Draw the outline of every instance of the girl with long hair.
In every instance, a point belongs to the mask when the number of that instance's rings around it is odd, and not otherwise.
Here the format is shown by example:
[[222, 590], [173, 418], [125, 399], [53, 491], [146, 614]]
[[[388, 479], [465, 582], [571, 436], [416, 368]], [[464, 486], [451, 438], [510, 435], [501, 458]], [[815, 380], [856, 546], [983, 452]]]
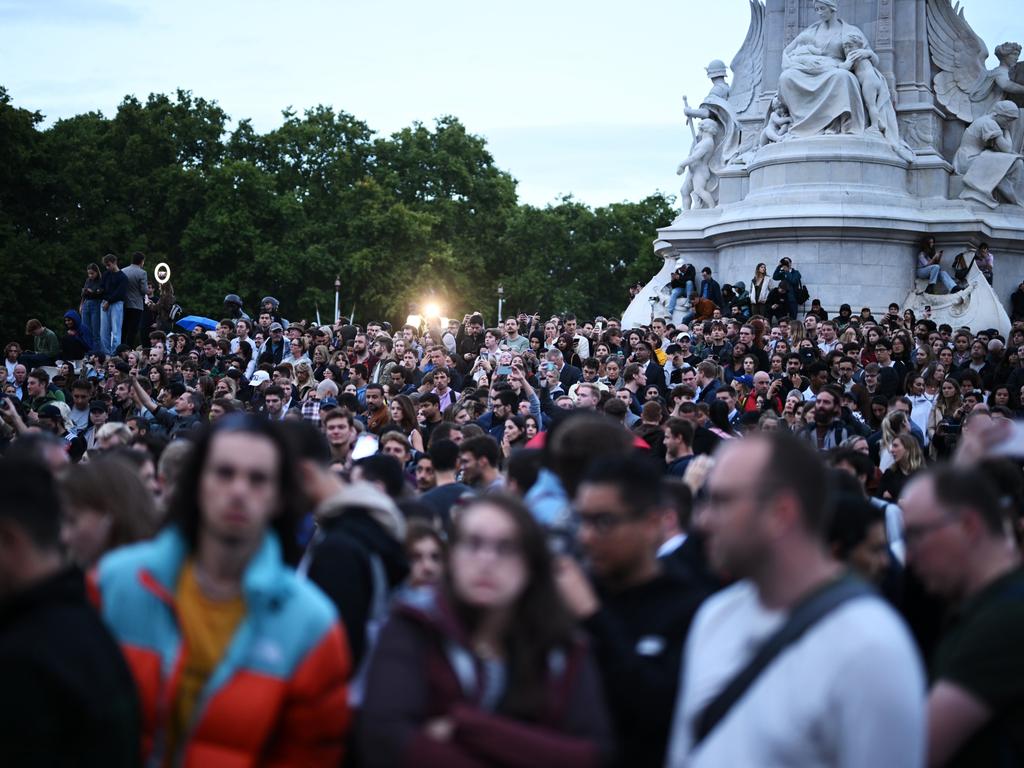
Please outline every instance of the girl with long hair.
[[751, 311], [752, 316], [764, 316], [772, 286], [768, 275], [766, 263], [757, 263], [754, 275], [750, 283]]
[[544, 531], [521, 502], [503, 495], [472, 499], [456, 518], [447, 571], [437, 590], [419, 590], [395, 601], [391, 619], [382, 631], [369, 668], [362, 714], [356, 729], [361, 763], [371, 768], [386, 766], [509, 765], [509, 754], [516, 754], [516, 764], [562, 768], [598, 765], [607, 754], [609, 723], [597, 670], [555, 585], [553, 562]]
[[389, 405], [392, 420], [400, 432], [408, 438], [411, 446], [417, 452], [421, 454], [424, 450], [423, 437], [419, 427], [415, 408], [410, 397], [400, 394], [392, 398]]
[[501, 444], [501, 451], [503, 464], [508, 461], [514, 451], [525, 446], [527, 441], [526, 432], [526, 423], [524, 417], [520, 415], [512, 415], [505, 420], [503, 438]]
[[912, 476], [924, 466], [924, 457], [918, 441], [911, 434], [904, 432], [895, 436], [889, 449], [894, 462], [883, 474], [876, 493], [882, 498], [894, 501], [898, 499], [903, 488]]
[[81, 292], [81, 300], [79, 309], [83, 322], [88, 328], [93, 340], [98, 340], [100, 336], [101, 305], [104, 293], [101, 283], [102, 271], [96, 263], [89, 263], [86, 268], [86, 279]]

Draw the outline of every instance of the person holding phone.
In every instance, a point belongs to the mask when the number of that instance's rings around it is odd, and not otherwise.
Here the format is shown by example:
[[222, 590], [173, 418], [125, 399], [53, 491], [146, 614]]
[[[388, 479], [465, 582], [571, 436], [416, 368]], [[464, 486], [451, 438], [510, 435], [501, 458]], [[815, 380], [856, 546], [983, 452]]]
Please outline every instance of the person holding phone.
[[947, 293], [955, 293], [961, 290], [949, 273], [941, 269], [941, 260], [944, 250], [936, 250], [934, 237], [928, 236], [923, 240], [921, 249], [917, 258], [916, 275], [917, 279], [928, 279], [928, 285], [923, 293], [931, 289], [937, 282], [941, 282], [946, 289]]

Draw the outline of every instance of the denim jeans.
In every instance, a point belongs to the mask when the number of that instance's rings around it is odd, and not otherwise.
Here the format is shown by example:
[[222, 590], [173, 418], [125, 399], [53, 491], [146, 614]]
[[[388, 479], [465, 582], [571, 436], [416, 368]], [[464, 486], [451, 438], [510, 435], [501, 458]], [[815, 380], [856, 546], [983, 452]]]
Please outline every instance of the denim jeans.
[[112, 355], [121, 342], [121, 335], [123, 319], [124, 302], [117, 302], [109, 305], [108, 309], [101, 311], [100, 347], [102, 352], [108, 356]]
[[948, 292], [957, 286], [955, 282], [938, 264], [935, 264], [917, 268], [916, 273], [917, 278], [928, 280], [929, 285], [934, 285], [937, 281], [942, 283]]
[[687, 281], [685, 287], [681, 288], [672, 288], [667, 309], [668, 309], [669, 321], [672, 321], [677, 302], [680, 296], [688, 297], [694, 290], [694, 285], [693, 281]]
[[82, 310], [82, 319], [91, 334], [96, 351], [100, 351], [101, 311], [101, 301], [93, 299], [88, 299], [83, 301]]

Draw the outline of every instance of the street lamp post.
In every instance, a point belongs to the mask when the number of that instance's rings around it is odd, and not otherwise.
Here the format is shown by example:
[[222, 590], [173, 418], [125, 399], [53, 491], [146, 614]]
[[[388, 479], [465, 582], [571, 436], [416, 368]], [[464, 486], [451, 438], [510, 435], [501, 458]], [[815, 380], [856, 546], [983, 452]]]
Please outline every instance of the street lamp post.
[[503, 305], [503, 296], [504, 292], [503, 285], [499, 285], [497, 289], [498, 299], [498, 321], [499, 325], [502, 321]]
[[335, 292], [334, 317], [333, 319], [334, 323], [338, 322], [340, 310], [339, 308], [340, 290], [341, 284], [340, 279], [340, 275], [336, 275], [336, 278], [334, 282]]

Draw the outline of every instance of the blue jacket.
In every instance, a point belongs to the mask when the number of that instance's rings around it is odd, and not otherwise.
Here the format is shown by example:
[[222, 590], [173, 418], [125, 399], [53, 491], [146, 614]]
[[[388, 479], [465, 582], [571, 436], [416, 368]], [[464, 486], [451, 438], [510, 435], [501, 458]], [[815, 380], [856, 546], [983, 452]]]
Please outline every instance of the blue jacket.
[[[198, 700], [187, 742], [176, 746], [182, 765], [253, 764], [261, 760], [277, 765], [302, 766], [338, 765], [342, 756], [344, 735], [350, 722], [346, 685], [351, 665], [347, 647], [334, 607], [315, 585], [301, 580], [283, 563], [277, 538], [269, 532], [243, 574], [242, 590], [247, 612]], [[179, 576], [188, 554], [185, 540], [173, 526], [149, 541], [114, 550], [97, 567], [102, 615], [121, 645], [136, 680], [143, 716], [143, 744], [147, 763], [162, 765], [167, 715], [177, 693], [186, 652], [177, 618], [176, 593]]]
[[722, 303], [722, 296], [720, 284], [712, 278], [702, 279], [698, 292], [701, 297], [709, 299], [721, 309]]
[[65, 312], [64, 317], [71, 319], [78, 336], [87, 351], [92, 351], [96, 349], [92, 335], [91, 329], [84, 323], [78, 311], [72, 309]]
[[779, 281], [780, 285], [786, 289], [789, 300], [796, 301], [796, 291], [797, 287], [802, 281], [801, 273], [795, 269], [791, 269], [787, 272], [782, 270], [781, 267], [777, 267], [773, 274], [772, 279]]

